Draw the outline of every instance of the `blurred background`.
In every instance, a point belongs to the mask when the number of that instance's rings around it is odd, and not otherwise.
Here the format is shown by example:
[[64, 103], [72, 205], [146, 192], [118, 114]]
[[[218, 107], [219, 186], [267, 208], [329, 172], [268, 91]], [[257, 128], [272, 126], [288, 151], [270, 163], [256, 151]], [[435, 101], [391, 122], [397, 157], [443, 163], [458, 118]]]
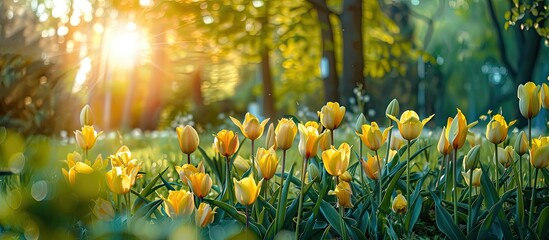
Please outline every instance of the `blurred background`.
[[[520, 119], [520, 127], [526, 124], [518, 112], [516, 90], [518, 85], [531, 80], [539, 84], [549, 79], [549, 38], [547, 1], [455, 0], [385, 0], [371, 1], [349, 0], [127, 0], [0, 0], [0, 125], [26, 134], [56, 134], [77, 129], [79, 111], [88, 102], [94, 110], [99, 130], [127, 130], [136, 128], [147, 130], [171, 128], [190, 117], [199, 130], [224, 121], [228, 115], [239, 115], [249, 111], [259, 116], [275, 118], [287, 114], [305, 116], [314, 120], [316, 111], [327, 101], [338, 101], [354, 112], [364, 112], [368, 119], [380, 121], [385, 117], [385, 107], [392, 98], [398, 98], [402, 109], [415, 109], [422, 117], [437, 113], [432, 125], [442, 126], [459, 106], [470, 119], [478, 118], [489, 110], [505, 109], [504, 115], [509, 119]], [[538, 126], [545, 126], [545, 116], [536, 118]]]

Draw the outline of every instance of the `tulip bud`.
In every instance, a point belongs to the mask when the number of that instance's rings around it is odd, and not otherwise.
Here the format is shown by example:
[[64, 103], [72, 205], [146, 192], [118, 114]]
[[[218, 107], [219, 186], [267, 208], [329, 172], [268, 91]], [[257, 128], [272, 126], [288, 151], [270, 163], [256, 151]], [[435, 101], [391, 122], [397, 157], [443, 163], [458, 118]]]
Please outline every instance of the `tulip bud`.
[[480, 186], [480, 182], [482, 174], [482, 170], [479, 168], [473, 169], [475, 170], [470, 169], [466, 172], [462, 172], [462, 175], [467, 185], [470, 185], [470, 171], [472, 170], [473, 172], [472, 185], [473, 187], [477, 187]]
[[333, 145], [332, 148], [327, 150], [322, 153], [322, 161], [327, 172], [332, 176], [339, 176], [343, 174], [347, 169], [349, 164], [350, 158], [350, 151], [351, 147], [346, 143], [342, 143], [337, 150]]
[[532, 166], [538, 169], [545, 168], [549, 166], [549, 137], [544, 137], [537, 139], [533, 139], [532, 143], [532, 147], [530, 151], [530, 162]]
[[199, 137], [197, 132], [192, 126], [188, 125], [184, 126], [180, 126], [176, 128], [179, 144], [181, 151], [186, 154], [190, 154], [194, 152], [197, 148], [199, 144]]
[[335, 190], [331, 190], [327, 193], [330, 195], [336, 195], [337, 199], [338, 199], [337, 206], [338, 207], [343, 206], [341, 207], [348, 208], [352, 208], [353, 206], [351, 200], [352, 193], [352, 189], [350, 183], [345, 181], [342, 181], [337, 185]]
[[393, 99], [388, 105], [386, 109], [386, 115], [398, 116], [399, 112], [399, 103], [397, 99]]
[[275, 149], [270, 148], [272, 149], [267, 150], [263, 148], [258, 148], [257, 153], [257, 159], [256, 163], [258, 167], [260, 173], [263, 178], [263, 179], [267, 180], [271, 179], [274, 175], [278, 165], [278, 160]]
[[233, 155], [238, 149], [240, 144], [239, 142], [238, 135], [232, 131], [228, 130], [222, 130], [216, 134], [215, 137], [214, 142], [217, 152], [226, 157]]
[[445, 135], [445, 133], [446, 127], [443, 127], [441, 134], [441, 135], [438, 142], [437, 147], [438, 152], [442, 154], [444, 156], [448, 155], [452, 150], [450, 145]]
[[315, 163], [310, 163], [308, 167], [308, 171], [309, 175], [311, 181], [320, 181], [321, 177], [320, 171], [319, 170]]
[[191, 174], [188, 178], [188, 184], [193, 193], [199, 198], [203, 198], [208, 195], [212, 185], [212, 181], [210, 176], [207, 174], [200, 172], [196, 172], [198, 173]]
[[265, 147], [266, 149], [270, 149], [272, 147], [275, 151], [277, 148], [275, 134], [275, 130], [274, 125], [272, 122], [269, 126], [267, 133], [267, 135], [265, 141]]
[[87, 103], [82, 109], [80, 115], [80, 120], [81, 126], [85, 126], [86, 125], [90, 126], [94, 124], [94, 118], [93, 113], [91, 108]]
[[536, 116], [539, 112], [541, 108], [541, 95], [540, 97], [541, 86], [537, 86], [534, 82], [528, 82], [525, 84], [520, 84], [517, 91], [517, 96], [519, 99], [519, 108], [520, 112], [525, 118], [530, 119]]
[[278, 148], [283, 149], [281, 150], [286, 150], [290, 149], [293, 143], [298, 130], [296, 125], [292, 119], [286, 118], [282, 118], [277, 125], [275, 129], [275, 135], [276, 141]]
[[477, 145], [469, 150], [463, 161], [464, 166], [464, 170], [475, 169], [478, 164], [480, 157], [480, 145]]
[[198, 226], [202, 227], [206, 227], [206, 226], [214, 221], [214, 215], [215, 217], [217, 207], [216, 207], [212, 209], [210, 205], [206, 203], [202, 202], [203, 203], [200, 203], [199, 207], [196, 211], [195, 216], [195, 224]]
[[332, 130], [338, 128], [342, 121], [346, 110], [344, 106], [340, 106], [339, 103], [335, 102], [328, 102], [327, 104], [322, 107], [320, 112], [318, 112], [318, 115], [320, 119], [321, 124], [327, 129]]
[[370, 156], [366, 161], [362, 160], [361, 162], [363, 169], [367, 176], [369, 178], [373, 180], [379, 180], [381, 171], [382, 171], [384, 165], [383, 160], [379, 159], [375, 156]]
[[523, 131], [521, 131], [515, 140], [514, 148], [518, 155], [521, 156], [522, 156], [528, 152], [529, 146], [528, 140], [525, 132]]
[[499, 163], [503, 165], [506, 168], [508, 168], [511, 164], [513, 160], [514, 156], [514, 151], [512, 147], [511, 146], [507, 146], [505, 149], [500, 147], [498, 147], [497, 152], [498, 155], [497, 155]]
[[102, 198], [99, 198], [93, 202], [95, 202], [95, 204], [93, 208], [93, 213], [99, 220], [106, 221], [111, 221], [113, 220], [115, 216], [115, 212], [111, 202], [106, 200]]
[[321, 151], [325, 151], [331, 148], [331, 142], [330, 137], [331, 133], [330, 130], [326, 129], [320, 137], [319, 142], [319, 146], [321, 150]]
[[393, 212], [394, 212], [401, 215], [407, 212], [407, 205], [408, 204], [406, 198], [400, 193], [393, 199], [392, 208]]
[[362, 125], [367, 124], [367, 120], [364, 114], [362, 112], [358, 117], [356, 122], [355, 125], [355, 132], [361, 134], [362, 134]]
[[240, 156], [237, 156], [234, 161], [233, 165], [239, 173], [243, 174], [244, 173], [251, 167], [250, 161], [247, 160]]
[[495, 144], [497, 144], [501, 143], [507, 138], [508, 128], [513, 125], [516, 121], [511, 121], [508, 125], [507, 123], [502, 115], [498, 114], [496, 114], [490, 121], [487, 125], [486, 128], [486, 138], [491, 142]]
[[547, 84], [545, 83], [544, 82], [541, 86], [541, 102], [544, 109], [549, 110], [549, 88]]

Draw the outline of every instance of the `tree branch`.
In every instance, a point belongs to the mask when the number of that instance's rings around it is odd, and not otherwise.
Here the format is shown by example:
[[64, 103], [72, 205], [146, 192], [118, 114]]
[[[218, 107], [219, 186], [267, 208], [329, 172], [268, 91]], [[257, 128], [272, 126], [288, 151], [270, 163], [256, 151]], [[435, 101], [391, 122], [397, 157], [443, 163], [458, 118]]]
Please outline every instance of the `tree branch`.
[[325, 2], [323, 3], [321, 3], [316, 0], [309, 0], [306, 2], [309, 2], [313, 7], [315, 9], [318, 11], [322, 11], [328, 14], [328, 15], [332, 14], [338, 16], [339, 18], [339, 13], [334, 12], [333, 10], [329, 8]]
[[497, 17], [492, 0], [487, 0], [489, 13], [493, 25], [496, 30], [497, 41], [498, 43], [498, 47], [501, 57], [502, 62], [509, 71], [510, 76], [515, 80], [517, 73], [516, 69], [513, 66], [509, 60], [506, 51], [502, 30], [499, 25]]

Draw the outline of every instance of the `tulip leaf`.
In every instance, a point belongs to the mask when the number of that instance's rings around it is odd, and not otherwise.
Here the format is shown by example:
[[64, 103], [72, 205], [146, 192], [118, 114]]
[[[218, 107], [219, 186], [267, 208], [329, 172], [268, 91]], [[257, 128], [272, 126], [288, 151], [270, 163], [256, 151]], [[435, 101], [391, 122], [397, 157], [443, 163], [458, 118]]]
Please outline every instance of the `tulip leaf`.
[[168, 190], [174, 191], [175, 189], [172, 185], [165, 180], [164, 177], [163, 178], [161, 174], [160, 177], [160, 178], [164, 185]]
[[[500, 212], [503, 204], [511, 194], [513, 192], [508, 190], [496, 204], [492, 205], [489, 211], [487, 216], [482, 224], [477, 236], [477, 239], [485, 239], [489, 237], [488, 233], [489, 233], [491, 228], [494, 227], [493, 223], [495, 219]], [[510, 236], [512, 235], [508, 235], [506, 236]]]
[[[411, 197], [412, 199], [408, 201], [411, 203], [408, 208], [404, 225], [405, 228], [408, 232], [411, 237], [412, 231], [412, 230], [419, 217], [419, 215], [422, 209], [423, 202], [422, 198], [420, 194], [422, 188], [420, 187], [416, 187], [416, 188], [412, 194]], [[422, 186], [424, 181], [428, 175], [424, 174], [419, 180], [417, 184], [417, 186]]]
[[331, 227], [329, 224], [328, 226], [323, 233], [321, 238], [319, 239], [328, 239], [328, 235], [331, 229]]
[[[493, 206], [499, 202], [500, 200], [497, 192], [489, 177], [490, 176], [483, 165], [481, 163], [481, 168], [483, 172], [481, 178], [481, 191], [484, 196], [486, 200], [486, 206]], [[497, 213], [502, 232], [504, 236], [513, 236], [507, 219], [505, 215], [501, 209]]]
[[[246, 225], [246, 217], [243, 213], [238, 212], [236, 208], [226, 203], [219, 201], [211, 199], [205, 199], [203, 200], [213, 205], [218, 207], [224, 211], [228, 214], [233, 218], [238, 221], [242, 224]], [[262, 225], [258, 225], [253, 218], [250, 218], [249, 221], [250, 228], [259, 236], [264, 236], [266, 231], [264, 227]]]
[[536, 232], [538, 237], [541, 239], [548, 236], [549, 234], [549, 207], [545, 207], [541, 212], [538, 218], [538, 222]]
[[276, 209], [267, 201], [261, 196], [260, 195], [257, 199], [262, 206], [263, 206], [264, 210], [266, 210], [271, 216], [275, 216], [276, 212]]
[[436, 224], [439, 230], [445, 234], [448, 238], [453, 239], [465, 239], [465, 236], [458, 226], [454, 223], [452, 217], [448, 212], [441, 204], [441, 200], [436, 193], [431, 191], [431, 195], [435, 206], [435, 214]]
[[293, 176], [295, 164], [292, 164], [289, 174], [287, 174], [285, 180], [283, 184], [282, 190], [281, 199], [279, 199], [279, 203], [277, 208], [276, 221], [275, 219], [276, 225], [276, 232], [280, 231], [284, 226], [284, 222], [286, 217], [287, 201], [288, 193], [290, 188], [289, 187], [291, 181], [289, 180], [291, 176]]
[[135, 193], [133, 194], [139, 197], [134, 201], [133, 207], [134, 206], [139, 206], [144, 203], [142, 202], [147, 202], [149, 201], [145, 201], [147, 196], [148, 196], [156, 190], [155, 185], [156, 183], [161, 177], [168, 169], [169, 168], [166, 168], [146, 185], [144, 189], [138, 194], [136, 193], [138, 192], [131, 191]]
[[133, 222], [139, 219], [144, 218], [149, 218], [152, 213], [162, 204], [163, 200], [159, 199], [145, 204], [138, 208], [133, 216], [132, 215], [131, 221]]
[[226, 161], [214, 161], [210, 158], [202, 147], [198, 146], [198, 149], [204, 159], [205, 162], [209, 167], [212, 171], [212, 175], [216, 177], [219, 183], [223, 182], [223, 178], [222, 178], [224, 175], [223, 166], [225, 162]]
[[524, 200], [522, 187], [519, 181], [522, 176], [518, 173], [515, 162], [513, 162], [513, 166], [511, 168], [513, 171], [513, 177], [514, 179], [517, 184], [516, 195], [517, 193], [516, 212], [516, 213], [518, 217], [519, 228], [518, 226], [519, 231], [519, 235], [523, 237], [523, 231], [522, 231], [520, 226], [525, 224], [524, 218], [525, 220], [524, 213]]
[[329, 223], [340, 236], [343, 236], [341, 226], [341, 217], [335, 209], [334, 207], [324, 200], [322, 200], [320, 210], [321, 211], [323, 215]]
[[385, 189], [385, 193], [382, 201], [380, 207], [379, 211], [385, 214], [386, 216], [389, 212], [389, 207], [392, 194], [395, 187], [400, 178], [400, 177], [406, 169], [404, 166], [405, 166], [406, 162], [402, 162], [404, 163], [403, 165], [399, 165], [397, 169], [398, 170], [395, 174], [392, 174], [391, 179], [391, 180], [388, 185]]

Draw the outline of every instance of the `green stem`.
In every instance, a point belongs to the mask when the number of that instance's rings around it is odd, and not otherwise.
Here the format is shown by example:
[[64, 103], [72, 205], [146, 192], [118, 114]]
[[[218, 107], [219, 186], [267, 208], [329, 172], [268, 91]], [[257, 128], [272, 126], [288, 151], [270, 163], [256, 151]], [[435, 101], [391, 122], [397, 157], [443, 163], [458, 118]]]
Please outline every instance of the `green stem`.
[[226, 161], [227, 165], [226, 170], [226, 177], [225, 181], [226, 181], [225, 185], [225, 189], [224, 193], [227, 194], [228, 194], [229, 199], [229, 203], [232, 207], [233, 203], [233, 197], [231, 183], [231, 179], [230, 177], [231, 173], [230, 164], [230, 160], [229, 156], [226, 156]]
[[[346, 230], [344, 220], [344, 205], [343, 207], [340, 203], [339, 205], [339, 212], [341, 217], [340, 226], [342, 232], [342, 236], [343, 240], [347, 240], [348, 239]], [[336, 189], [339, 182], [339, 176], [338, 176], [334, 178], [336, 178]]]
[[[442, 199], [446, 199], [447, 198], [449, 182], [449, 175], [450, 161], [447, 154], [447, 156], [445, 156], [444, 168], [445, 174], [445, 187], [443, 188], [444, 192], [444, 195], [441, 194], [441, 200]], [[443, 195], [445, 197], [443, 198], [442, 197]]]
[[[283, 201], [282, 198], [282, 194], [284, 182], [284, 178], [285, 164], [286, 154], [286, 150], [283, 150], [282, 165], [280, 180], [280, 184], [279, 197], [278, 199], [279, 203], [279, 207], [284, 208], [286, 207], [281, 205]], [[280, 225], [279, 227], [278, 225], [276, 229], [279, 229]]]
[[406, 186], [406, 198], [409, 202], [410, 200], [410, 195], [409, 191], [410, 187], [410, 179], [409, 181], [410, 173], [410, 168], [409, 163], [410, 165], [410, 140], [408, 140], [407, 143], [407, 156], [408, 154], [407, 161], [407, 165], [406, 163], [407, 169]]
[[440, 164], [440, 168], [438, 176], [435, 183], [436, 183], [435, 185], [435, 189], [437, 189], [439, 185], [440, 179], [442, 175], [443, 168], [445, 164], [447, 155], [443, 155], [442, 163]]
[[522, 163], [522, 154], [521, 156], [520, 154], [518, 163], [519, 167], [519, 171], [520, 175], [518, 179], [519, 179], [519, 183], [521, 187], [520, 189], [522, 190], [523, 182], [523, 178]]
[[496, 178], [495, 179], [496, 187], [496, 191], [498, 194], [499, 196], [499, 176], [498, 153], [498, 144], [494, 144], [495, 148], [495, 152], [494, 150], [495, 156], [495, 174]]
[[303, 204], [304, 191], [305, 183], [306, 168], [308, 159], [304, 157], [303, 164], [301, 178], [301, 186], [299, 198], [299, 204], [297, 220], [296, 226], [295, 239], [299, 239], [299, 232], [301, 219]]
[[335, 146], [334, 137], [334, 133], [335, 129], [333, 130], [331, 130], [330, 133], [331, 145], [334, 146]]
[[249, 225], [249, 207], [247, 204], [245, 208], [246, 220], [246, 231], [248, 231]]
[[379, 203], [377, 204], [381, 205], [382, 197], [382, 168], [380, 164], [380, 161], [377, 149], [375, 152], [378, 166], [379, 174], [379, 192], [379, 197], [378, 199]]
[[453, 192], [452, 190], [453, 195], [454, 219], [455, 224], [458, 225], [457, 205], [457, 169], [456, 165], [457, 157], [457, 149], [454, 149], [453, 164], [452, 163], [453, 169], [453, 176], [454, 174], [453, 181]]
[[530, 226], [533, 228], [532, 223], [533, 219], [535, 202], [536, 198], [536, 187], [538, 175], [538, 168], [536, 168], [535, 171], [534, 185], [533, 186], [531, 198], [530, 207], [530, 212], [528, 224]]
[[131, 214], [130, 200], [129, 196], [130, 194], [128, 193], [124, 195], [126, 202], [126, 208], [127, 218], [126, 222], [128, 227], [129, 227], [129, 221]]
[[251, 172], [253, 173], [254, 177], [254, 181], [256, 180], [255, 167], [254, 149], [254, 140], [251, 140], [251, 157], [252, 163], [251, 167], [252, 171]]
[[362, 155], [363, 145], [360, 138], [359, 139], [359, 162], [361, 170], [360, 172], [361, 174], [361, 180], [360, 182], [363, 194], [363, 195], [367, 195], [366, 194], [364, 179], [364, 169], [362, 163]]
[[190, 154], [187, 154], [187, 160], [188, 164], [191, 164], [191, 159]]
[[[532, 140], [531, 125], [531, 119], [528, 119], [528, 137], [529, 149], [531, 149]], [[531, 168], [531, 164], [528, 164], [528, 187], [532, 186], [531, 185], [531, 173], [532, 169]], [[532, 157], [531, 155], [530, 158]]]
[[473, 172], [474, 166], [473, 169], [470, 169], [469, 179], [469, 183], [468, 200], [468, 214], [467, 229], [467, 233], [469, 234], [471, 233], [472, 217], [472, 209], [471, 204], [472, 192], [473, 176]]

